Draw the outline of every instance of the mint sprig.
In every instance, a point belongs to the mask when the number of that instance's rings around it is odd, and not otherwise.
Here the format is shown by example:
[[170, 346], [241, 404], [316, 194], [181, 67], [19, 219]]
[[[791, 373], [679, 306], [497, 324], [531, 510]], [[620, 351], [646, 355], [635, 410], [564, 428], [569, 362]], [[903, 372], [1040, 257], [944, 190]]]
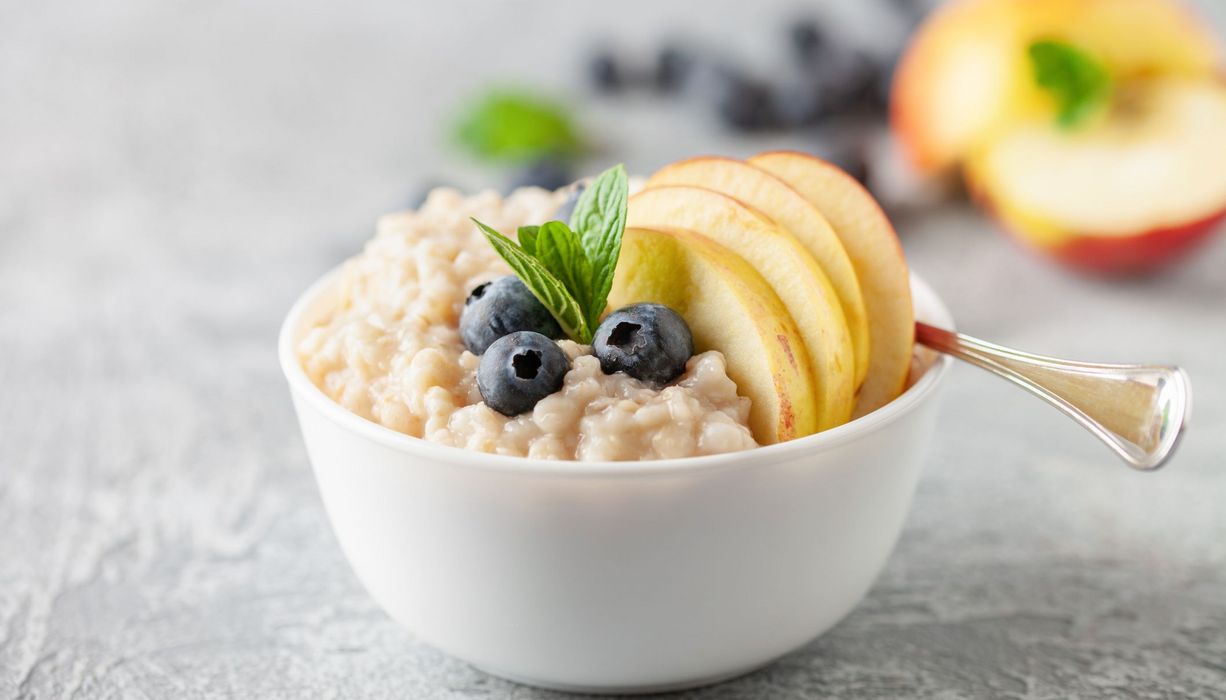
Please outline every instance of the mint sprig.
[[525, 91], [509, 90], [497, 90], [485, 94], [471, 104], [460, 116], [454, 129], [455, 138], [461, 146], [476, 157], [491, 161], [517, 162], [550, 156], [571, 156], [582, 150], [583, 143], [579, 131], [569, 113], [564, 107], [547, 99]]
[[618, 165], [600, 174], [584, 191], [577, 202], [569, 224], [559, 221], [550, 221], [538, 226], [523, 226], [517, 232], [518, 244], [478, 220], [472, 219], [498, 253], [555, 318], [569, 337], [577, 342], [589, 344], [606, 306], [620, 252], [627, 214], [628, 180], [624, 166]]
[[1033, 75], [1037, 84], [1053, 96], [1057, 103], [1057, 123], [1068, 130], [1078, 127], [1108, 104], [1112, 93], [1112, 81], [1108, 69], [1092, 55], [1069, 43], [1048, 39], [1033, 42], [1028, 49]]

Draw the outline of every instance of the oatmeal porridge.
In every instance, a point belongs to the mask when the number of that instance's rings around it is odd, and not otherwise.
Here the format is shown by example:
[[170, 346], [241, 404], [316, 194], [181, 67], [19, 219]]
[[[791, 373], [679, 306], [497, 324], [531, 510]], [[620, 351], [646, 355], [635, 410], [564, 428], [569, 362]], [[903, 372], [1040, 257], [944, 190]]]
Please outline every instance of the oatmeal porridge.
[[334, 287], [335, 302], [316, 317], [298, 345], [297, 354], [308, 376], [324, 393], [354, 413], [408, 435], [447, 445], [488, 452], [545, 459], [616, 460], [674, 458], [742, 450], [757, 446], [747, 425], [751, 405], [728, 375], [724, 356], [714, 350], [693, 355], [679, 379], [660, 389], [622, 373], [605, 374], [591, 347], [567, 340], [558, 343], [570, 362], [560, 390], [540, 400], [531, 410], [516, 416], [504, 416], [484, 403], [476, 381], [480, 358], [467, 350], [459, 333], [459, 319], [469, 293], [478, 285], [512, 272], [472, 223], [473, 217], [503, 232], [552, 218], [566, 195], [528, 187], [503, 198], [492, 191], [466, 197], [451, 189], [435, 189], [420, 210], [386, 216], [363, 252], [345, 264]]

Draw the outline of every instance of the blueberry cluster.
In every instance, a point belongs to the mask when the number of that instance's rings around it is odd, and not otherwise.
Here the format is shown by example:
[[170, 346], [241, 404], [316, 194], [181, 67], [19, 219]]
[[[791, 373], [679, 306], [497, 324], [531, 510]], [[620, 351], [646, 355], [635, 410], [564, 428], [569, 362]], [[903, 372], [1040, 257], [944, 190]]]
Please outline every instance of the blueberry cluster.
[[[724, 50], [701, 50], [696, 42], [667, 41], [648, 58], [636, 61], [634, 56], [602, 47], [589, 56], [586, 74], [589, 85], [598, 93], [617, 97], [636, 91], [695, 102], [712, 113], [725, 127], [738, 132], [803, 132], [815, 142], [812, 147], [862, 181], [867, 183], [871, 161], [871, 137], [884, 125], [888, 112], [888, 98], [896, 57], [879, 45], [874, 51], [851, 42], [843, 28], [810, 16], [789, 22], [777, 41], [785, 55], [785, 68], [764, 74], [731, 58]], [[920, 0], [891, 0], [884, 6], [898, 18], [896, 25], [914, 25], [925, 11]]]
[[880, 117], [885, 114], [893, 63], [834, 39], [821, 21], [806, 18], [792, 23], [787, 30], [788, 55], [796, 69], [782, 73], [786, 77], [772, 81], [757, 78], [751, 72], [718, 55], [704, 54], [671, 42], [659, 48], [648, 70], [633, 70], [626, 59], [605, 48], [592, 55], [588, 63], [588, 78], [594, 89], [608, 95], [641, 86], [664, 94], [691, 95], [708, 105], [728, 127], [740, 131], [783, 130], [819, 126], [835, 115], [855, 114]]
[[[556, 321], [516, 276], [506, 276], [478, 286], [470, 294], [460, 318], [460, 333], [466, 347], [481, 358], [477, 374], [478, 389], [487, 405], [504, 415], [513, 416], [529, 411], [543, 398], [558, 391], [569, 368], [569, 360], [554, 340], [563, 335]], [[593, 350], [605, 373], [622, 372], [655, 387], [662, 387], [681, 375], [694, 351], [692, 335], [685, 321], [674, 311], [663, 305], [642, 302], [610, 313], [595, 331]]]

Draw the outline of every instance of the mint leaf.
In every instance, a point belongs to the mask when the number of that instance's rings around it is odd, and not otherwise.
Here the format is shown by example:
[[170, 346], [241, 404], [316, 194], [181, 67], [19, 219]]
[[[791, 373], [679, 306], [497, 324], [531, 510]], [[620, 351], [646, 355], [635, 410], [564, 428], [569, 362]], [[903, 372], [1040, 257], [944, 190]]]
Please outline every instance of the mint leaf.
[[517, 232], [517, 237], [520, 247], [530, 255], [535, 256], [536, 241], [540, 226], [521, 226]]
[[592, 332], [583, 309], [564, 284], [540, 262], [510, 240], [492, 228], [474, 219], [475, 223], [498, 253], [556, 319], [569, 337], [583, 343], [591, 343]]
[[[565, 224], [559, 221], [551, 221], [539, 226], [539, 234], [536, 238], [534, 256], [561, 281], [585, 310], [590, 313], [589, 303], [592, 278], [592, 267], [583, 249], [578, 235]], [[590, 314], [585, 313], [589, 326], [594, 328], [597, 324], [592, 322]]]
[[1038, 40], [1029, 45], [1028, 51], [1036, 83], [1052, 95], [1057, 101], [1057, 123], [1068, 129], [1077, 127], [1107, 104], [1112, 92], [1112, 82], [1110, 74], [1104, 65], [1091, 55], [1071, 44], [1055, 40]]
[[494, 91], [485, 95], [473, 103], [460, 118], [455, 129], [455, 135], [460, 145], [479, 158], [500, 161], [522, 161], [557, 155], [572, 155], [581, 150], [582, 143], [578, 131], [566, 110], [551, 101], [526, 92], [512, 91]]
[[556, 319], [568, 336], [580, 343], [590, 344], [606, 305], [620, 251], [627, 213], [628, 181], [624, 167], [619, 165], [599, 175], [582, 195], [576, 205], [571, 227], [560, 221], [550, 221], [538, 226], [523, 226], [516, 231], [519, 245], [477, 220], [473, 220], [497, 252]]
[[591, 282], [584, 302], [590, 325], [595, 326], [606, 306], [620, 252], [627, 213], [628, 179], [624, 166], [618, 165], [600, 174], [582, 193], [571, 216], [570, 226], [578, 235], [583, 249], [591, 266]]

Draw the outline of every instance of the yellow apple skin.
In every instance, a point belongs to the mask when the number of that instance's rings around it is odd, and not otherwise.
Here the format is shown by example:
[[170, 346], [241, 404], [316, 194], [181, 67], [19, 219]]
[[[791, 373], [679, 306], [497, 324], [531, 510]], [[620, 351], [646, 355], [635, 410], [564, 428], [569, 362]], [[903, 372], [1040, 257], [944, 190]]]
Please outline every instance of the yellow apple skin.
[[1177, 257], [1218, 229], [1226, 201], [1226, 82], [1166, 77], [1130, 84], [1132, 110], [1112, 113], [1091, 128], [1068, 131], [1043, 118], [1018, 125], [971, 154], [965, 162], [971, 193], [1012, 233], [1029, 245], [1062, 262], [1099, 272], [1122, 273], [1146, 271]]
[[728, 195], [759, 211], [795, 237], [812, 256], [826, 274], [839, 299], [851, 336], [855, 361], [855, 384], [858, 388], [867, 374], [869, 351], [868, 322], [860, 285], [851, 261], [833, 228], [813, 205], [788, 185], [767, 172], [740, 160], [722, 157], [700, 157], [673, 163], [662, 168], [650, 177], [645, 185], [649, 188], [667, 185], [685, 185], [708, 188]]
[[1027, 51], [1028, 44], [1039, 39], [1055, 39], [1072, 43], [1102, 60], [1118, 82], [1151, 75], [1211, 76], [1221, 63], [1221, 51], [1215, 39], [1183, 4], [1174, 0], [956, 0], [943, 5], [927, 19], [913, 37], [898, 66], [892, 88], [891, 123], [913, 165], [925, 172], [952, 166], [974, 148], [988, 142], [1019, 121], [1053, 113], [1053, 101], [1034, 84]]
[[816, 389], [813, 372], [798, 330], [787, 311], [765, 280], [744, 259], [705, 236], [680, 229], [658, 230], [630, 227], [625, 230], [620, 258], [609, 302], [615, 308], [638, 302], [662, 303], [679, 312], [692, 329], [696, 351], [718, 350], [724, 354], [730, 378], [737, 383], [738, 393], [751, 399], [750, 427], [756, 440], [764, 444], [777, 443], [817, 432]]
[[753, 156], [748, 162], [779, 177], [812, 203], [829, 221], [842, 242], [856, 271], [863, 293], [869, 323], [870, 353], [868, 373], [857, 396], [853, 417], [865, 415], [897, 397], [903, 389], [910, 369], [914, 339], [914, 321], [908, 267], [895, 231], [877, 202], [856, 180], [836, 166], [814, 156], [794, 151], [774, 151]]
[[836, 293], [818, 264], [796, 239], [760, 213], [728, 195], [705, 188], [669, 185], [645, 189], [631, 197], [628, 204], [627, 225], [649, 228], [682, 227], [708, 237], [741, 257], [760, 274], [784, 305], [785, 311], [798, 327], [803, 343], [795, 348], [810, 358], [817, 390], [818, 430], [825, 430], [847, 422], [853, 410], [855, 393], [855, 368], [851, 337]]

